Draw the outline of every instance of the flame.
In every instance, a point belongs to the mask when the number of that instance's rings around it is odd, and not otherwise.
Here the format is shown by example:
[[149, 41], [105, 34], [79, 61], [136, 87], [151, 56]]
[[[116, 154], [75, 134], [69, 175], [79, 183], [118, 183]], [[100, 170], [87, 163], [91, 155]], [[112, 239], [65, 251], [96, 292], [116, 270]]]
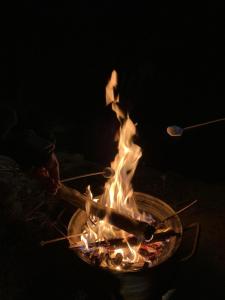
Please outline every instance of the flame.
[[133, 138], [136, 134], [136, 126], [129, 117], [124, 115], [123, 111], [120, 109], [118, 104], [119, 100], [119, 94], [116, 98], [114, 95], [114, 92], [117, 86], [117, 75], [116, 71], [113, 71], [109, 82], [106, 87], [106, 104], [112, 104], [112, 108], [121, 124], [119, 131], [118, 152], [114, 160], [111, 164], [111, 168], [115, 171], [115, 175], [107, 181], [105, 185], [105, 189], [103, 199], [104, 204], [121, 212], [135, 217], [135, 214], [139, 214], [136, 206], [134, 200], [132, 200], [133, 191], [132, 187], [131, 182], [139, 160], [142, 154], [140, 147], [133, 142]]
[[[131, 182], [138, 164], [138, 162], [142, 154], [141, 148], [134, 143], [133, 139], [136, 134], [136, 127], [128, 115], [125, 115], [119, 106], [119, 95], [115, 96], [118, 81], [116, 71], [113, 71], [110, 79], [106, 87], [106, 104], [112, 106], [112, 110], [116, 113], [117, 118], [120, 123], [120, 127], [118, 137], [118, 151], [113, 162], [111, 164], [111, 168], [115, 171], [114, 176], [105, 183], [104, 192], [102, 196], [99, 200], [103, 206], [112, 208], [120, 212], [133, 218], [141, 220], [145, 219], [145, 215], [139, 212], [133, 197], [133, 190]], [[87, 214], [89, 218], [86, 225], [85, 232], [82, 236], [82, 240], [85, 245], [86, 249], [89, 242], [98, 241], [121, 237], [125, 239], [125, 241], [129, 234], [114, 227], [107, 222], [107, 216], [103, 221], [97, 218], [89, 215], [90, 207], [90, 202], [87, 204]], [[112, 257], [118, 254], [122, 255], [124, 262], [134, 263], [140, 260], [141, 256], [138, 254], [139, 246], [132, 247], [128, 242], [126, 249], [115, 249], [112, 255]], [[88, 192], [90, 201], [94, 200], [89, 187]], [[120, 270], [120, 266], [116, 266], [115, 269]], [[104, 249], [100, 250], [104, 252]]]

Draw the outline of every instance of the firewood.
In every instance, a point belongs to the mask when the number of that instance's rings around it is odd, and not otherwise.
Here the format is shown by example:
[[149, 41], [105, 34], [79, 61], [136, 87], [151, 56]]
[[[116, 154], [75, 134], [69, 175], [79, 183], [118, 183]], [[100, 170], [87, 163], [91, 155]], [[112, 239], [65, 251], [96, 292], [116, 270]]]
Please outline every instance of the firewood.
[[101, 219], [107, 218], [108, 222], [112, 225], [117, 227], [127, 232], [132, 234], [138, 238], [144, 240], [149, 240], [155, 232], [155, 227], [145, 222], [133, 219], [131, 217], [118, 213], [116, 210], [105, 207], [98, 203], [92, 201], [90, 202], [90, 199], [75, 189], [66, 186], [62, 184], [56, 196], [66, 201], [72, 205], [85, 211], [87, 201], [91, 203], [90, 212], [91, 214], [96, 216]]

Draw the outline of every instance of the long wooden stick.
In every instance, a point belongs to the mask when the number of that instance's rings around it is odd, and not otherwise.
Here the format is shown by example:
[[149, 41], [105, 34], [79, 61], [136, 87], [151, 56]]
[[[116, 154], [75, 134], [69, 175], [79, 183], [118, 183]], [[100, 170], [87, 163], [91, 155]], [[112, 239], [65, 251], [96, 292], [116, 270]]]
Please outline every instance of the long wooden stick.
[[198, 200], [195, 200], [189, 204], [176, 212], [173, 214], [167, 217], [162, 221], [159, 223], [163, 223], [169, 219], [177, 215], [186, 210], [190, 207], [196, 203], [197, 203]]
[[94, 172], [96, 173], [91, 173], [77, 176], [68, 178], [61, 180], [61, 182], [68, 182], [79, 179], [93, 176], [100, 175], [104, 174], [104, 172]]
[[69, 235], [58, 238], [53, 239], [45, 241], [41, 241], [40, 244], [41, 246], [45, 246], [45, 245], [53, 243], [64, 240], [71, 238], [77, 237], [82, 235], [82, 233], [79, 234]]
[[[139, 238], [146, 240], [150, 239], [152, 235], [155, 231], [155, 227], [145, 222], [139, 221], [131, 218], [125, 215], [119, 213], [113, 209], [107, 208], [100, 204], [91, 201], [90, 209], [90, 213], [96, 216], [101, 219], [104, 219], [107, 215], [107, 219], [110, 224], [119, 228], [129, 233], [130, 233]], [[86, 209], [86, 204], [90, 199], [76, 190], [72, 188], [66, 186], [62, 184], [56, 196], [66, 201], [76, 207], [81, 209], [85, 211]]]
[[187, 130], [195, 128], [200, 127], [211, 124], [223, 121], [225, 121], [225, 118], [221, 118], [219, 119], [218, 119], [206, 122], [193, 125], [185, 127], [185, 128], [182, 129]]

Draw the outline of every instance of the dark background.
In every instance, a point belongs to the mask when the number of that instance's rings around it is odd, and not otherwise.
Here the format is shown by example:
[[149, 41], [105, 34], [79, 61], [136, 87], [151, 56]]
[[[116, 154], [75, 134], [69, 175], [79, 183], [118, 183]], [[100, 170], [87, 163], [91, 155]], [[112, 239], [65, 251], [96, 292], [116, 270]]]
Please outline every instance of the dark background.
[[27, 126], [36, 128], [50, 125], [55, 134], [58, 150], [83, 153], [87, 159], [108, 165], [114, 155], [113, 138], [117, 124], [109, 108], [105, 107], [104, 91], [106, 83], [112, 70], [117, 69], [119, 76], [119, 91], [121, 95], [121, 103], [130, 114], [132, 119], [138, 123], [139, 141], [144, 153], [142, 163], [161, 170], [171, 170], [192, 178], [215, 182], [224, 181], [224, 146], [225, 122], [188, 132], [180, 139], [173, 139], [166, 135], [165, 127], [176, 124], [184, 127], [197, 123], [224, 117], [224, 47], [223, 2], [209, 1], [202, 6], [189, 2], [179, 4], [157, 1], [149, 3], [139, 1], [134, 4], [127, 1], [118, 2], [112, 1], [99, 2], [93, 1], [32, 1], [7, 2], [1, 9], [0, 99], [15, 106], [22, 120]]
[[[136, 1], [134, 5], [129, 1], [77, 1], [27, 0], [23, 1], [1, 3], [0, 12], [0, 101], [15, 107], [24, 126], [35, 129], [50, 128], [57, 138], [57, 152], [81, 153], [86, 160], [108, 166], [115, 153], [115, 145], [113, 140], [118, 124], [110, 108], [105, 106], [105, 86], [113, 69], [118, 70], [121, 105], [129, 112], [132, 119], [138, 123], [138, 136], [137, 141], [142, 147], [143, 153], [136, 179], [146, 188], [140, 190], [157, 196], [167, 201], [173, 199], [179, 204], [188, 203], [192, 200], [199, 199], [199, 206], [193, 211], [187, 212], [187, 223], [199, 221], [202, 227], [202, 235], [197, 257], [178, 274], [178, 282], [181, 281], [181, 297], [176, 299], [201, 299], [223, 299], [213, 294], [224, 292], [224, 184], [225, 122], [187, 132], [179, 140], [168, 137], [165, 127], [175, 124], [185, 127], [194, 124], [225, 117], [224, 104], [224, 7], [223, 1], [211, 0], [202, 4], [195, 1], [182, 1], [178, 4], [171, 1]], [[0, 255], [6, 267], [1, 263], [3, 285], [16, 295], [18, 300], [25, 299], [8, 281], [5, 271], [8, 267], [9, 277], [13, 275], [17, 287], [27, 276], [31, 282], [35, 277], [38, 288], [34, 284], [34, 296], [28, 293], [28, 299], [39, 299], [45, 295], [45, 287], [49, 286], [49, 300], [53, 291], [60, 299], [65, 298], [65, 291], [69, 292], [77, 277], [85, 278], [87, 272], [75, 272], [70, 257], [66, 260], [68, 249], [46, 248], [38, 249], [33, 241], [28, 239], [21, 228], [17, 226], [7, 230], [10, 238], [6, 241], [5, 254]], [[182, 176], [191, 183], [186, 185], [174, 173]], [[159, 175], [169, 174], [164, 183]], [[203, 282], [196, 297], [196, 290], [202, 278]], [[93, 285], [98, 288], [92, 280], [92, 273], [88, 273]], [[40, 282], [45, 283], [39, 290]], [[64, 276], [68, 272], [74, 276]], [[26, 278], [25, 283], [26, 291], [28, 283]]]

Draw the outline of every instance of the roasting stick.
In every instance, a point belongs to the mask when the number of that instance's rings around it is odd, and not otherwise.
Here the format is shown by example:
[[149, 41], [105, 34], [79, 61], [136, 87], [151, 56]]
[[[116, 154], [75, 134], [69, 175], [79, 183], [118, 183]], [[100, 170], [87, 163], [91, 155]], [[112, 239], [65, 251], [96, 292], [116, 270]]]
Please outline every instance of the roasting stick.
[[60, 181], [63, 182], [68, 182], [83, 178], [94, 176], [103, 175], [103, 177], [108, 178], [112, 177], [115, 173], [114, 170], [109, 167], [106, 167], [103, 171], [99, 172], [90, 173], [86, 174], [73, 177], [67, 178]]
[[220, 121], [225, 121], [225, 118], [222, 118], [218, 119], [202, 123], [193, 125], [191, 126], [185, 127], [183, 128], [175, 125], [167, 127], [167, 133], [171, 136], [182, 136], [183, 132], [187, 130], [191, 130], [196, 128], [201, 127], [215, 123], [222, 122]]
[[160, 224], [163, 223], [169, 219], [177, 215], [186, 210], [190, 207], [194, 205], [194, 204], [198, 202], [198, 200], [195, 200], [189, 204], [176, 212], [173, 214], [167, 217], [163, 220], [160, 222]]
[[65, 240], [71, 238], [78, 237], [82, 235], [82, 233], [78, 234], [77, 234], [65, 236], [58, 238], [53, 239], [45, 241], [41, 241], [40, 244], [41, 246], [45, 246], [45, 245], [54, 243], [60, 241]]

